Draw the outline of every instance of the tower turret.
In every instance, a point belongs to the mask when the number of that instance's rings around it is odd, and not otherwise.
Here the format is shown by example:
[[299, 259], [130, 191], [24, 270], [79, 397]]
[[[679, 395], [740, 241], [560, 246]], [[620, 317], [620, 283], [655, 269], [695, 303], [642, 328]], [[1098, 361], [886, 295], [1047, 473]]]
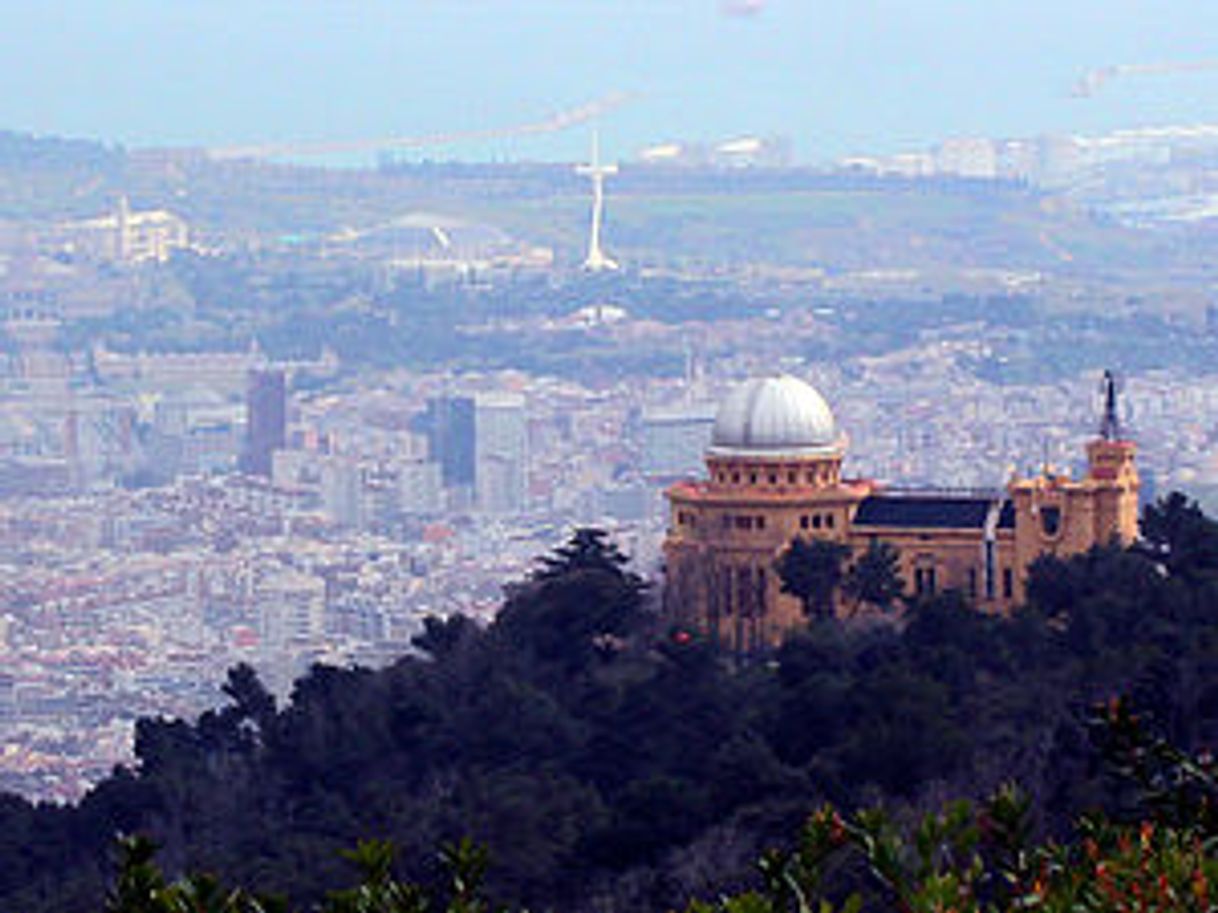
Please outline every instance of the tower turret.
[[1105, 370], [1103, 380], [1104, 404], [1099, 436], [1087, 444], [1088, 469], [1086, 481], [1091, 484], [1096, 494], [1096, 519], [1097, 545], [1114, 540], [1128, 546], [1136, 539], [1138, 528], [1138, 497], [1140, 482], [1135, 463], [1136, 445], [1122, 433], [1119, 417], [1117, 385], [1113, 372]]
[[[1116, 380], [1111, 371], [1105, 371], [1103, 382], [1103, 403], [1098, 435], [1086, 443], [1087, 473], [1080, 481], [1045, 468], [1038, 476], [1013, 480], [1008, 488], [1016, 513], [1016, 566], [1026, 568], [1041, 553], [1065, 557], [1113, 542], [1129, 546], [1137, 537], [1139, 480], [1135, 464], [1136, 444], [1124, 436], [1119, 419], [1119, 406]], [[1018, 582], [1017, 598], [1023, 599], [1023, 579]]]

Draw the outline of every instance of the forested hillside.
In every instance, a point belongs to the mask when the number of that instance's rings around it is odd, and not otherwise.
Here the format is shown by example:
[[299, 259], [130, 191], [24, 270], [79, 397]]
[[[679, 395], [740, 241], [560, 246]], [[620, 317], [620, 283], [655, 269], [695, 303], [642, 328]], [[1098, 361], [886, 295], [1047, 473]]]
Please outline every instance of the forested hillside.
[[1097, 807], [1124, 815], [1129, 794], [1105, 774], [1087, 719], [1096, 705], [1120, 693], [1144, 726], [1192, 753], [1218, 736], [1218, 526], [1177, 495], [1146, 512], [1143, 543], [1133, 550], [1102, 549], [1066, 562], [1043, 560], [1032, 571], [1029, 606], [1008, 620], [980, 616], [954, 593], [910, 606], [902, 624], [815, 623], [767, 660], [735, 668], [709, 644], [664, 629], [652, 609], [656, 598], [600, 533], [584, 530], [507, 591], [503, 611], [485, 631], [460, 618], [430, 623], [418, 653], [382, 670], [314, 668], [279, 708], [248, 668], [233, 669], [224, 685], [227, 705], [194, 721], [145, 720], [138, 723], [135, 766], [117, 771], [74, 808], [34, 807], [11, 796], [0, 807], [0, 910], [97, 911], [105, 890], [115, 833], [145, 833], [161, 844], [160, 861], [170, 873], [212, 870], [227, 881], [287, 895], [302, 909], [350, 879], [340, 851], [363, 838], [389, 838], [401, 849], [401, 875], [427, 885], [440, 877], [434, 849], [467, 836], [490, 849], [487, 892], [495, 901], [557, 910], [664, 910], [755, 883], [755, 860], [768, 845], [783, 843], [826, 801], [845, 811], [882, 802], [898, 822], [940, 806], [945, 796], [982, 798], [1012, 780], [1032, 799], [1028, 820], [1038, 836], [1068, 836], [1080, 812]]

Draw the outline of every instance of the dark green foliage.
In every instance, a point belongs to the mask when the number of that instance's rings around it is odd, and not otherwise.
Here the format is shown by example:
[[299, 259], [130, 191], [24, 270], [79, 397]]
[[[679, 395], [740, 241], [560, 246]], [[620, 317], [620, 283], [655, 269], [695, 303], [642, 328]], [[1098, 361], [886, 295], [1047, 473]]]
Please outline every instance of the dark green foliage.
[[258, 678], [254, 669], [247, 664], [242, 663], [231, 669], [222, 690], [231, 702], [225, 721], [230, 729], [250, 725], [259, 736], [270, 731], [274, 723], [276, 709], [274, 697], [267, 691]]
[[227, 888], [217, 877], [206, 874], [192, 874], [172, 883], [167, 882], [155, 860], [156, 844], [145, 836], [121, 838], [117, 847], [120, 855], [117, 875], [106, 897], [105, 913], [286, 913], [286, 903], [281, 900], [253, 896], [240, 889]]
[[412, 638], [412, 645], [438, 659], [442, 659], [450, 655], [462, 645], [477, 637], [477, 625], [464, 615], [458, 614], [446, 618], [429, 616], [424, 619], [424, 632]]
[[1089, 729], [1113, 791], [1121, 800], [1110, 809], [1116, 819], [1131, 822], [1151, 820], [1176, 827], [1198, 830], [1210, 836], [1218, 836], [1218, 764], [1208, 750], [1199, 756], [1188, 753], [1154, 731], [1128, 698], [1115, 697], [1092, 708], [1088, 720]]
[[[602, 532], [582, 531], [509, 590], [504, 610], [486, 629], [460, 618], [429, 621], [417, 642], [420, 652], [379, 671], [316, 666], [296, 684], [289, 701], [278, 707], [249, 668], [236, 667], [222, 687], [227, 703], [192, 722], [148, 718], [136, 726], [136, 765], [116, 771], [73, 808], [38, 807], [0, 796], [0, 910], [96, 913], [106, 888], [103, 861], [115, 833], [147, 833], [160, 844], [165, 872], [212, 871], [221, 881], [191, 880], [198, 904], [228, 904], [219, 884], [240, 884], [287, 896], [297, 908], [347, 902], [346, 910], [411, 908], [422, 894], [396, 894], [399, 876], [441, 905], [462, 896], [433, 850], [467, 836], [491, 852], [485, 897], [538, 909], [640, 911], [683, 908], [694, 893], [734, 892], [733, 910], [753, 909], [744, 888], [796, 908], [789, 858], [774, 857], [760, 876], [747, 861], [795, 827], [807, 810], [829, 800], [846, 811], [883, 801], [894, 823], [872, 840], [880, 850], [944, 795], [983, 797], [1013, 779], [1032, 797], [1026, 814], [989, 806], [991, 829], [1066, 835], [1080, 811], [1104, 807], [1121, 819], [1149, 812], [1170, 819], [1163, 790], [1189, 773], [1182, 759], [1154, 748], [1168, 739], [1187, 755], [1218, 742], [1218, 586], [1208, 569], [1209, 521], [1171, 500], [1150, 516], [1160, 530], [1139, 549], [1102, 548], [1066, 561], [1043, 559], [1031, 571], [1028, 606], [1008, 619], [979, 615], [957, 592], [922, 600], [876, 625], [815, 617], [767, 661], [739, 669], [700, 639], [659, 638], [643, 584]], [[959, 820], [951, 812], [895, 860], [857, 856], [824, 870], [839, 900], [857, 888], [875, 863], [919, 873], [918, 841], [948, 848]], [[1120, 692], [1138, 708], [1137, 738], [1115, 727], [1105, 741], [1090, 730], [1085, 709]], [[402, 852], [392, 879], [382, 844], [369, 844], [359, 857], [364, 895], [330, 894], [350, 876], [339, 851], [369, 838], [391, 839]], [[137, 853], [122, 889], [132, 904], [159, 891]], [[1194, 779], [1188, 802], [1214, 806], [1206, 781]], [[956, 871], [947, 850], [934, 850], [931, 874]]]
[[553, 555], [542, 556], [538, 562], [540, 566], [532, 575], [534, 580], [547, 580], [560, 579], [575, 571], [599, 571], [632, 584], [639, 589], [643, 588], [641, 579], [627, 568], [629, 560], [608, 538], [608, 534], [604, 530], [586, 527], [575, 530], [568, 543], [556, 549]]
[[827, 540], [795, 538], [774, 565], [780, 579], [782, 592], [795, 596], [801, 600], [804, 613], [808, 618], [828, 618], [832, 616], [835, 595], [843, 580], [843, 564], [850, 551], [845, 545]]
[[[685, 913], [859, 913], [863, 908], [941, 913], [956, 911], [1004, 913], [1027, 910], [1127, 913], [1132, 910], [1178, 911], [1211, 910], [1212, 885], [1218, 877], [1218, 858], [1213, 854], [1213, 822], [1195, 811], [1183, 818], [1152, 812], [1126, 825], [1096, 814], [1080, 818], [1069, 842], [1041, 841], [1035, 837], [1032, 802], [1012, 784], [1004, 784], [978, 804], [958, 800], [902, 823], [878, 806], [844, 814], [826, 803], [804, 821], [793, 844], [764, 851], [757, 862], [754, 887], [719, 893], [715, 901], [686, 900]], [[354, 887], [330, 892], [317, 913], [488, 913], [491, 907], [482, 889], [490, 858], [485, 848], [465, 839], [442, 848], [440, 859], [447, 883], [437, 888], [399, 879], [394, 872], [394, 846], [387, 841], [365, 840], [341, 855], [358, 867], [360, 880]], [[109, 913], [289, 913], [286, 901], [258, 899], [209, 875], [189, 875], [169, 885], [152, 857], [152, 843], [140, 837], [122, 841], [123, 856], [106, 908]], [[1145, 747], [1148, 743], [1132, 734], [1137, 725], [1114, 710], [1107, 714], [1102, 728], [1120, 730]], [[1212, 762], [1191, 762], [1200, 774], [1211, 775]], [[1166, 747], [1186, 764], [1192, 759]], [[1166, 791], [1188, 789], [1187, 781]]]
[[1204, 515], [1197, 504], [1178, 492], [1173, 492], [1156, 504], [1148, 505], [1142, 518], [1141, 529], [1144, 549], [1164, 566], [1168, 573], [1194, 580], [1218, 574], [1218, 524]]
[[609, 540], [604, 530], [583, 528], [575, 531], [568, 543], [542, 559], [528, 581], [508, 588], [508, 597], [495, 622], [495, 633], [544, 666], [556, 665], [566, 674], [586, 669], [595, 659], [608, 657], [622, 647], [622, 639], [631, 633], [639, 623], [645, 586], [641, 578], [626, 568], [627, 560]]
[[[442, 848], [438, 858], [448, 880], [442, 890], [430, 890], [418, 884], [399, 880], [394, 873], [395, 846], [389, 840], [360, 840], [354, 849], [342, 851], [341, 856], [356, 867], [360, 880], [354, 887], [331, 891], [318, 909], [320, 913], [428, 913], [490, 913], [482, 891], [488, 864], [487, 849], [465, 839]], [[282, 898], [256, 896], [239, 889], [228, 888], [216, 876], [191, 874], [171, 883], [167, 881], [155, 859], [156, 843], [139, 836], [120, 839], [118, 871], [106, 899], [105, 913], [289, 913], [289, 904]]]
[[900, 575], [898, 550], [890, 543], [873, 539], [866, 551], [852, 563], [846, 575], [843, 588], [847, 596], [854, 600], [855, 612], [862, 604], [869, 604], [884, 611], [889, 609], [903, 596], [904, 582]]
[[119, 865], [119, 874], [106, 902], [106, 913], [156, 913], [167, 909], [165, 894], [167, 887], [161, 872], [153, 863], [156, 847], [152, 841], [143, 837], [132, 837], [121, 841], [119, 847], [122, 858]]
[[[360, 884], [353, 888], [331, 892], [325, 906], [326, 913], [425, 913], [429, 906], [429, 897], [418, 885], [396, 881], [393, 874], [394, 850], [392, 844], [385, 841], [370, 840], [359, 842], [354, 850], [343, 851], [343, 856], [357, 867], [361, 878]], [[479, 879], [483, 873], [480, 869], [477, 874]]]

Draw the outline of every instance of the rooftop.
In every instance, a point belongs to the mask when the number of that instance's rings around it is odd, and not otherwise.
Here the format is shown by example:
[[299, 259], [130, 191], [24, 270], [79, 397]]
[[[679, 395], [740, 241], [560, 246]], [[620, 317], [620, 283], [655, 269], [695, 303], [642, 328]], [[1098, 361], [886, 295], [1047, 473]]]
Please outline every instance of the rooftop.
[[984, 529], [991, 510], [996, 506], [999, 510], [997, 528], [1010, 529], [1014, 527], [1014, 505], [1004, 497], [999, 499], [974, 495], [956, 495], [909, 493], [891, 493], [870, 496], [861, 502], [853, 521], [854, 527], [884, 527], [938, 529]]
[[716, 417], [710, 453], [721, 456], [766, 456], [838, 455], [843, 448], [832, 412], [820, 393], [804, 381], [789, 375], [782, 375], [751, 379], [737, 386], [722, 403]]

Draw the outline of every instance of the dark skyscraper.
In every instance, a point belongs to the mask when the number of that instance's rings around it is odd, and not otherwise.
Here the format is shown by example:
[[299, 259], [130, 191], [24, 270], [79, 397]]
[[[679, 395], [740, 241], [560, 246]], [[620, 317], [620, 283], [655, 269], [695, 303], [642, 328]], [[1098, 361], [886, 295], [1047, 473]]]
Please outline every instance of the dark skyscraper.
[[240, 466], [244, 472], [270, 478], [273, 450], [284, 448], [286, 436], [286, 382], [283, 370], [256, 370], [249, 373], [246, 414], [247, 427], [245, 445]]
[[422, 419], [422, 430], [427, 436], [431, 458], [441, 466], [442, 478], [445, 487], [473, 486], [475, 479], [475, 403], [472, 397], [443, 396], [430, 399], [427, 404], [427, 410]]

